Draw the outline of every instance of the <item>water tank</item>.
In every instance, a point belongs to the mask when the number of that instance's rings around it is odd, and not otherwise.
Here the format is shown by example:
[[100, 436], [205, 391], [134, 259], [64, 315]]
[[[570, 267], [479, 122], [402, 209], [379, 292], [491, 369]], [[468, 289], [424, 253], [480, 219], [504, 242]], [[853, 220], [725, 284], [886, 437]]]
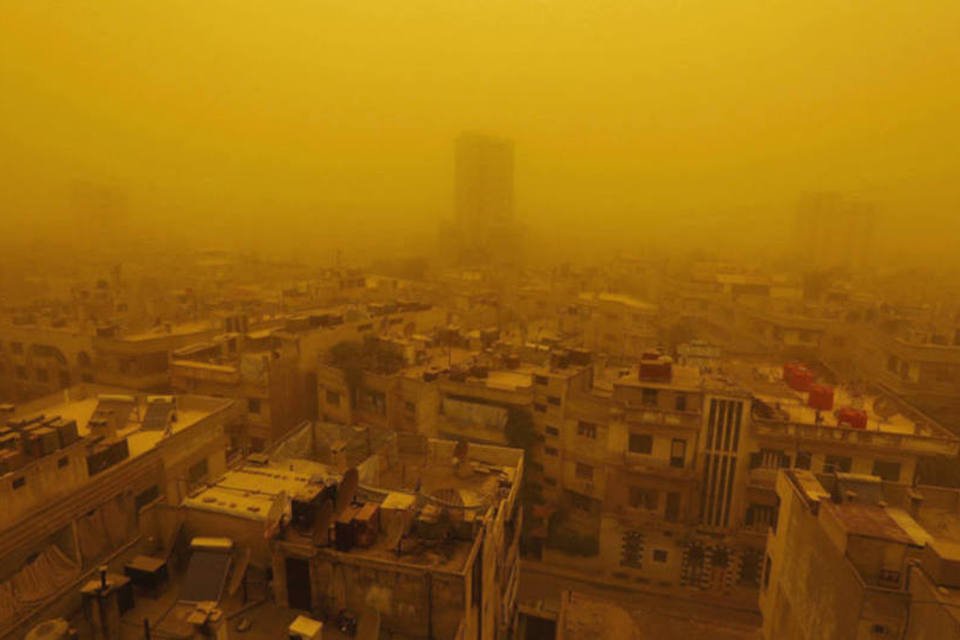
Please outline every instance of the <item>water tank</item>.
[[849, 407], [842, 407], [836, 413], [838, 426], [844, 426], [856, 429], [866, 429], [867, 425], [867, 415], [866, 411]]
[[797, 391], [808, 391], [814, 380], [814, 376], [811, 370], [801, 363], [788, 363], [784, 365], [783, 376], [784, 380], [788, 386]]
[[834, 391], [833, 386], [815, 383], [810, 385], [808, 399], [808, 406], [820, 411], [829, 411], [833, 409], [834, 399]]

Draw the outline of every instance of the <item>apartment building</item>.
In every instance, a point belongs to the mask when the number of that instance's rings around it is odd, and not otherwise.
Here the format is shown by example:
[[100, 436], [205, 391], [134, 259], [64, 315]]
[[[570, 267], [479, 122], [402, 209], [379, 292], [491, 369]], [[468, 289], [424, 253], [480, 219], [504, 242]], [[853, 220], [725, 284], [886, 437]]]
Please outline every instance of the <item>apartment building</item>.
[[760, 599], [764, 638], [782, 640], [813, 638], [899, 639], [960, 638], [956, 591], [960, 587], [957, 509], [960, 499], [957, 490], [883, 482], [877, 477], [843, 473], [819, 474], [794, 468], [778, 474], [776, 491], [780, 499], [780, 519], [770, 532]]
[[658, 307], [629, 295], [616, 293], [584, 292], [568, 305], [565, 313], [559, 319], [561, 333], [577, 337], [567, 343], [599, 353], [626, 360], [639, 358], [643, 352], [655, 348], [658, 344]]
[[[242, 576], [228, 581], [240, 585], [243, 575], [273, 574], [270, 602], [282, 611], [293, 609], [333, 626], [336, 619], [376, 616], [381, 634], [397, 637], [472, 640], [514, 637], [519, 572], [518, 551], [522, 516], [518, 495], [523, 469], [523, 451], [487, 445], [459, 445], [454, 442], [370, 427], [361, 429], [326, 423], [307, 423], [269, 451], [229, 471], [175, 508], [167, 508], [162, 518], [180, 523], [187, 537], [226, 536], [248, 562], [231, 569]], [[229, 613], [243, 604], [224, 590], [220, 606]], [[158, 632], [176, 628], [178, 615], [172, 613], [158, 622]]]
[[543, 522], [531, 521], [545, 560], [620, 580], [667, 587], [687, 587], [750, 600], [758, 587], [767, 529], [776, 522], [778, 509], [773, 484], [777, 469], [794, 468], [861, 473], [905, 483], [914, 481], [918, 460], [925, 456], [956, 456], [958, 439], [925, 416], [883, 394], [865, 389], [829, 387], [829, 406], [818, 403], [825, 384], [801, 390], [785, 382], [783, 370], [768, 363], [725, 361], [720, 370], [709, 373], [652, 355], [632, 367], [595, 367], [592, 381], [557, 366], [537, 378], [534, 417], [541, 440], [529, 462], [532, 480], [541, 484], [546, 506]]
[[253, 332], [223, 334], [210, 341], [195, 344], [175, 350], [171, 355], [170, 368], [170, 383], [174, 391], [223, 397], [236, 399], [244, 411], [244, 420], [236, 426], [242, 428], [231, 434], [231, 450], [261, 451], [308, 417], [304, 381], [299, 373], [297, 355], [288, 342], [276, 338], [269, 329]]
[[829, 383], [811, 369], [795, 363], [713, 357], [709, 368], [679, 364], [653, 351], [630, 364], [618, 365], [585, 351], [532, 345], [481, 352], [401, 341], [391, 347], [409, 356], [391, 372], [362, 372], [353, 393], [343, 371], [330, 365], [321, 366], [320, 410], [328, 419], [489, 443], [505, 443], [518, 436], [517, 425], [532, 424], [527, 481], [543, 502], [534, 508], [528, 529], [528, 547], [546, 561], [616, 580], [674, 589], [693, 588], [754, 605], [768, 530], [777, 520], [776, 472], [783, 468], [862, 473], [904, 483], [914, 482], [919, 459], [930, 456], [957, 456], [960, 443], [947, 429], [879, 388]]
[[59, 326], [39, 323], [31, 318], [10, 318], [0, 325], [0, 397], [12, 403], [43, 396], [74, 385], [93, 381], [93, 336], [81, 328], [63, 323]]
[[83, 385], [15, 407], [6, 407], [0, 455], [0, 498], [6, 515], [0, 523], [0, 554], [4, 559], [0, 583], [0, 638], [24, 630], [41, 616], [47, 605], [61, 598], [102, 562], [109, 560], [139, 535], [141, 509], [158, 501], [176, 504], [204, 480], [221, 475], [226, 469], [226, 430], [239, 416], [234, 401], [188, 394], [158, 397], [133, 395], [110, 388]]

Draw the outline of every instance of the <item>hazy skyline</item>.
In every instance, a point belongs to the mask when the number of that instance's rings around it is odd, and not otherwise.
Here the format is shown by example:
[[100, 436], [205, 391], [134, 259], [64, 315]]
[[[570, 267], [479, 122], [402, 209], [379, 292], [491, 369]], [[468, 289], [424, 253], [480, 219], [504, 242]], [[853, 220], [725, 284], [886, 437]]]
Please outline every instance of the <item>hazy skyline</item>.
[[960, 4], [940, 0], [859, 2], [653, 1], [490, 1], [210, 2], [75, 1], [3, 0], [0, 11], [0, 206], [8, 219], [61, 220], [77, 183], [103, 184], [122, 193], [134, 223], [229, 229], [234, 219], [251, 220], [250, 237], [293, 218], [349, 238], [360, 221], [427, 233], [452, 213], [453, 141], [462, 130], [488, 131], [515, 140], [517, 218], [560, 235], [588, 226], [596, 237], [642, 236], [646, 226], [698, 235], [730, 224], [774, 234], [804, 191], [836, 190], [876, 202], [897, 230], [913, 223], [918, 237], [939, 253], [952, 247], [960, 206], [960, 26]]

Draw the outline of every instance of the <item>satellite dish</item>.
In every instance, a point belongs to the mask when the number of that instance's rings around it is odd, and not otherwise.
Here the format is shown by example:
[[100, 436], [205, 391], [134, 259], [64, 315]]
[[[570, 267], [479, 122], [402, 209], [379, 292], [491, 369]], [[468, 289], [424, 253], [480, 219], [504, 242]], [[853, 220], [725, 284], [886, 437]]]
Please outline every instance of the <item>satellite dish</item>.
[[327, 499], [321, 503], [316, 514], [313, 541], [316, 546], [325, 546], [329, 544], [329, 530], [330, 524], [333, 518], [335, 506], [333, 500]]
[[899, 413], [899, 411], [894, 402], [888, 398], [883, 396], [879, 396], [874, 400], [873, 407], [873, 412], [879, 416], [884, 422], [888, 420]]
[[454, 458], [460, 461], [466, 460], [469, 447], [469, 443], [465, 440], [460, 439], [456, 444], [454, 451]]
[[352, 467], [345, 472], [338, 489], [336, 499], [335, 514], [339, 515], [353, 502], [359, 482], [359, 475], [356, 467]]

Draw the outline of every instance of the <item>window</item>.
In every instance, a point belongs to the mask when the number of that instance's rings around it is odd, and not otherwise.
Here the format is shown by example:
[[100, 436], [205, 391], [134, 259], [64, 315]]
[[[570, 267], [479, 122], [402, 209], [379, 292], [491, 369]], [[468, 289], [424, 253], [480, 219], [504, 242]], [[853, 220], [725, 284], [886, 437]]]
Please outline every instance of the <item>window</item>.
[[631, 507], [637, 509], [656, 510], [659, 505], [659, 492], [654, 489], [649, 489], [641, 487], [630, 487], [629, 499]]
[[36, 377], [39, 382], [46, 383], [49, 379], [49, 375], [47, 370], [43, 369], [36, 369]]
[[661, 549], [654, 549], [652, 556], [654, 562], [662, 563], [666, 563], [668, 556], [668, 551]]
[[686, 450], [686, 441], [683, 439], [673, 439], [671, 445], [671, 451], [670, 466], [681, 468], [684, 466]]
[[560, 406], [561, 404], [561, 400], [559, 397], [553, 396], [548, 396], [547, 400], [549, 404], [556, 406]]
[[657, 398], [658, 394], [656, 389], [648, 388], [643, 388], [641, 401], [644, 406], [657, 406]]
[[254, 398], [248, 398], [248, 409], [249, 413], [260, 414], [261, 403], [260, 399]]
[[686, 394], [682, 393], [678, 393], [675, 397], [675, 409], [678, 411], [687, 411], [687, 398]]
[[762, 552], [751, 548], [745, 548], [742, 553], [741, 571], [738, 583], [744, 586], [759, 587], [761, 565], [762, 559]]
[[896, 373], [899, 368], [899, 361], [896, 356], [890, 355], [892, 356], [888, 356], [887, 363], [887, 370]]
[[546, 434], [552, 436], [559, 436], [559, 431], [558, 427], [550, 426], [549, 425], [545, 427]]
[[23, 344], [20, 342], [14, 341], [10, 343], [11, 352], [15, 354], [23, 354]]
[[207, 476], [208, 470], [208, 464], [206, 458], [204, 458], [190, 467], [188, 471], [188, 482], [190, 485], [194, 485], [200, 482]]
[[159, 489], [157, 485], [154, 485], [136, 495], [135, 499], [135, 508], [137, 512], [142, 508], [158, 499], [159, 495]]
[[554, 478], [548, 476], [544, 476], [543, 479], [544, 483], [548, 485], [549, 486], [556, 487], [557, 485], [557, 480]]
[[752, 469], [758, 468], [769, 469], [790, 468], [790, 457], [785, 455], [784, 451], [764, 448], [757, 452], [751, 453], [749, 467]]
[[59, 459], [57, 463], [58, 468], [62, 468], [66, 467], [69, 463], [69, 460], [67, 456], [64, 456]]
[[592, 509], [592, 500], [587, 496], [574, 492], [567, 492], [571, 506], [581, 511], [590, 513]]
[[577, 429], [579, 434], [577, 435], [593, 439], [596, 439], [597, 435], [597, 428], [595, 424], [583, 421], [579, 421]]
[[376, 390], [367, 390], [361, 394], [361, 404], [367, 409], [373, 411], [382, 415], [386, 415], [386, 397], [384, 393]]
[[547, 376], [539, 375], [535, 375], [534, 380], [535, 384], [545, 386], [548, 384], [549, 380]]
[[763, 576], [763, 587], [765, 590], [769, 588], [770, 580], [770, 576], [772, 569], [772, 559], [768, 554], [765, 558]]
[[539, 403], [535, 403], [534, 405], [534, 409], [539, 412], [546, 412], [547, 408], [545, 404]]
[[12, 486], [15, 490], [23, 487], [26, 483], [26, 476], [21, 476], [14, 479], [12, 483]]
[[811, 469], [812, 457], [811, 452], [805, 451], [798, 451], [796, 457], [795, 463], [795, 467], [799, 469], [803, 469], [807, 470]]
[[326, 390], [325, 396], [326, 404], [334, 406], [340, 406], [340, 393], [330, 390]]
[[745, 515], [745, 525], [753, 530], [764, 531], [769, 527], [775, 527], [776, 517], [776, 507], [771, 505], [754, 504], [750, 504]]
[[850, 472], [852, 465], [852, 458], [848, 456], [826, 455], [823, 470], [826, 473], [839, 472], [846, 473]]
[[404, 405], [405, 406], [405, 410], [409, 413], [415, 413], [416, 408], [416, 404], [414, 402], [406, 401]]
[[900, 463], [886, 461], [876, 460], [873, 465], [872, 475], [881, 477], [885, 481], [895, 482], [899, 481], [901, 467]]
[[593, 477], [593, 467], [582, 463], [576, 463], [575, 475], [579, 479], [592, 481]]
[[680, 492], [668, 492], [666, 496], [665, 515], [665, 519], [670, 522], [678, 522], [680, 511]]
[[544, 450], [546, 455], [555, 457], [558, 456], [558, 451], [556, 448], [552, 447], [545, 447]]
[[629, 450], [632, 453], [647, 454], [652, 454], [653, 438], [651, 435], [641, 434], [630, 434], [629, 439]]
[[27, 377], [27, 370], [25, 366], [21, 365], [16, 365], [16, 374], [17, 378], [25, 380]]

